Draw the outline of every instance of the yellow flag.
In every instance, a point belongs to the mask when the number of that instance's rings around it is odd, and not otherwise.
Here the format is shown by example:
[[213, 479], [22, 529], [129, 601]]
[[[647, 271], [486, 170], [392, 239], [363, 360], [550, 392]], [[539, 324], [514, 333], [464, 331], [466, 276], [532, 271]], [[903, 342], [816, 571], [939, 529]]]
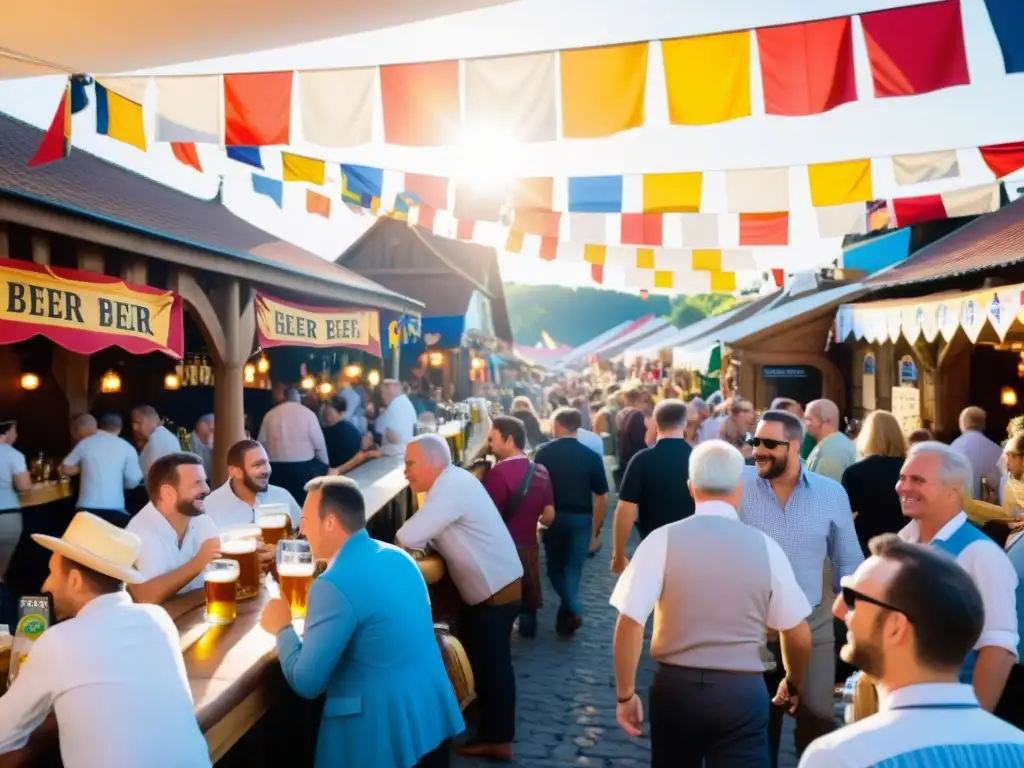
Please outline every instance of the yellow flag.
[[600, 138], [643, 125], [646, 90], [649, 42], [570, 50], [560, 52], [563, 137], [568, 138]]
[[702, 125], [718, 123], [751, 115], [750, 78], [751, 74], [750, 51], [750, 31], [743, 31], [661, 41], [670, 119], [673, 125]]
[[322, 186], [325, 182], [325, 161], [288, 153], [283, 151], [282, 156], [283, 182], [306, 182]]
[[722, 267], [722, 251], [717, 249], [696, 249], [691, 252], [691, 266], [693, 270], [719, 272]]
[[658, 213], [676, 212], [683, 213], [695, 213], [700, 211], [702, 192], [703, 173], [697, 172], [681, 173], [643, 174], [643, 212]]
[[873, 199], [873, 190], [870, 159], [811, 164], [808, 168], [812, 205], [816, 207], [822, 207], [869, 201]]
[[636, 267], [639, 269], [654, 269], [654, 253], [653, 249], [647, 248], [638, 248], [636, 256]]
[[654, 273], [654, 288], [661, 289], [672, 289], [674, 286], [674, 275], [672, 271], [666, 270], [656, 270]]
[[736, 291], [736, 276], [734, 272], [725, 272], [715, 271], [711, 273], [711, 284], [710, 289], [712, 293], [719, 292], [732, 293]]

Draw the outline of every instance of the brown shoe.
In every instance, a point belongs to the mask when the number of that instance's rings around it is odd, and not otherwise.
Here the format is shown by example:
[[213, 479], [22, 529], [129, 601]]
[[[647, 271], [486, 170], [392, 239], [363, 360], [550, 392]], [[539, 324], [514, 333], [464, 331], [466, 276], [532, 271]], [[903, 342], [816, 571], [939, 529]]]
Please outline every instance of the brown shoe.
[[512, 743], [493, 744], [489, 743], [479, 742], [455, 747], [454, 751], [457, 755], [469, 757], [481, 757], [489, 760], [493, 762], [510, 763], [514, 761], [514, 751]]

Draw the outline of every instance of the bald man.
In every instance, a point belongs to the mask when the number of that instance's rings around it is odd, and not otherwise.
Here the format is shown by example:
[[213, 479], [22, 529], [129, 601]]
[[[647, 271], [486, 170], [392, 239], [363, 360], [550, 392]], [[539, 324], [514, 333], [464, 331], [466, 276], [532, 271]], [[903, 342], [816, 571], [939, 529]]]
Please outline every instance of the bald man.
[[130, 443], [120, 437], [121, 421], [118, 417], [104, 416], [98, 423], [91, 414], [83, 414], [75, 418], [72, 431], [85, 436], [80, 439], [62, 463], [62, 471], [67, 477], [81, 474], [77, 509], [89, 511], [120, 527], [125, 527], [129, 518], [126, 510], [125, 490], [137, 487], [144, 481], [138, 453]]
[[805, 416], [806, 431], [818, 442], [807, 458], [808, 470], [840, 482], [844, 471], [857, 460], [857, 451], [854, 443], [840, 429], [840, 411], [835, 403], [826, 399], [819, 399], [808, 404]]

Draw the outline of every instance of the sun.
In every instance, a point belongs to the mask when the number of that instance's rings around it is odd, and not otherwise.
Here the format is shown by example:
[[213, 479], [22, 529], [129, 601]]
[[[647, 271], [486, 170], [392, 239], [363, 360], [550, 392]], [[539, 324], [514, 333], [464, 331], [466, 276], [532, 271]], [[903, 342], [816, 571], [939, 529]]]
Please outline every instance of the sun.
[[467, 186], [484, 191], [495, 191], [508, 188], [518, 175], [516, 170], [522, 145], [512, 133], [497, 125], [489, 124], [479, 124], [464, 127], [454, 148], [453, 166], [455, 179]]

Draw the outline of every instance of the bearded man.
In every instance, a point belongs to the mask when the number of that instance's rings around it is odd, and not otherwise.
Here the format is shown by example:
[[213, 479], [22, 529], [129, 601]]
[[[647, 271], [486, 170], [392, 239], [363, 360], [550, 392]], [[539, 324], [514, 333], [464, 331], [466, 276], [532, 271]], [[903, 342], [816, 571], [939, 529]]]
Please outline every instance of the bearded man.
[[[804, 426], [796, 416], [780, 409], [764, 412], [751, 441], [755, 466], [745, 468], [740, 516], [743, 521], [770, 536], [779, 544], [789, 560], [797, 580], [813, 609], [808, 621], [812, 632], [813, 650], [800, 701], [809, 712], [822, 720], [834, 719], [833, 696], [835, 677], [835, 639], [831, 610], [833, 589], [838, 589], [838, 580], [853, 573], [864, 559], [855, 531], [849, 500], [843, 487], [835, 481], [802, 468], [799, 451], [804, 437]], [[769, 741], [775, 766], [781, 734], [782, 711], [774, 707], [770, 712]], [[766, 675], [766, 683], [773, 694], [785, 674], [778, 645], [770, 642], [769, 649], [778, 661], [776, 672]], [[798, 717], [796, 732], [797, 751], [810, 741], [810, 735]], [[826, 562], [830, 564], [834, 585], [825, 585], [824, 570]]]
[[165, 455], [154, 461], [149, 469], [146, 486], [150, 501], [126, 526], [127, 530], [139, 537], [141, 544], [135, 566], [145, 581], [130, 586], [129, 591], [136, 602], [160, 604], [179, 593], [203, 587], [203, 569], [214, 559], [220, 556], [220, 541], [218, 527], [204, 512], [204, 501], [210, 491], [201, 459], [194, 454], [180, 452]]
[[205, 511], [221, 531], [240, 525], [254, 524], [256, 508], [270, 505], [287, 507], [294, 531], [299, 529], [301, 509], [288, 489], [270, 484], [271, 466], [266, 449], [256, 440], [241, 440], [230, 447], [227, 456], [229, 479], [225, 484], [212, 491], [205, 501]]

